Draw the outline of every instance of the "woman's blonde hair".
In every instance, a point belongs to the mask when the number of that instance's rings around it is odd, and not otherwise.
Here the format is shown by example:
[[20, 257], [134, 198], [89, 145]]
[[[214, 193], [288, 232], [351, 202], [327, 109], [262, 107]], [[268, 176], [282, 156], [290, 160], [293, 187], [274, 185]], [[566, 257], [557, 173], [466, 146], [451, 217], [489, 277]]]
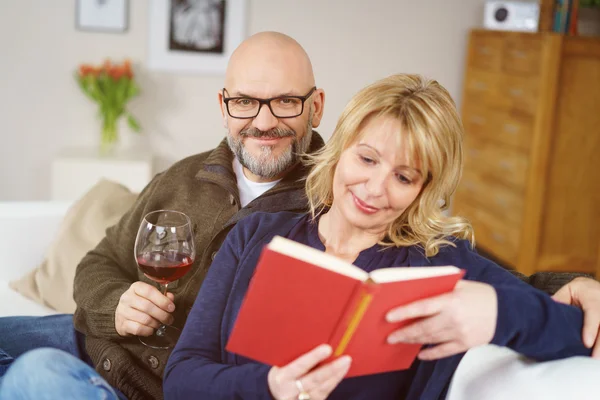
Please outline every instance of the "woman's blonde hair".
[[339, 119], [332, 137], [320, 151], [308, 157], [308, 161], [313, 167], [306, 181], [306, 190], [313, 218], [332, 205], [333, 199], [333, 179], [336, 167], [342, 153], [359, 139], [361, 129], [369, 118], [383, 116], [396, 118], [402, 124], [402, 131], [398, 133], [398, 144], [402, 136], [406, 137], [411, 156], [419, 160], [421, 173], [425, 177], [422, 189], [415, 201], [392, 223], [382, 244], [400, 246], [421, 245], [427, 257], [436, 256], [442, 244], [453, 244], [448, 238], [452, 236], [473, 241], [472, 227], [464, 218], [447, 216], [442, 213], [448, 206], [461, 177], [463, 158], [462, 144], [463, 127], [454, 102], [447, 90], [436, 81], [427, 79], [419, 75], [397, 74], [378, 81], [361, 90], [348, 103]]

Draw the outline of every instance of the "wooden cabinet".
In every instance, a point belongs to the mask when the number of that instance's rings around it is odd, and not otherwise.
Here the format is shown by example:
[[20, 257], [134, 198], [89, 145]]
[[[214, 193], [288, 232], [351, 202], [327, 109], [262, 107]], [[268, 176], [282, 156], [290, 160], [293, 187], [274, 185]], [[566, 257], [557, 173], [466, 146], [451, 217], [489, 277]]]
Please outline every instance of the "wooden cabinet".
[[465, 166], [463, 177], [453, 201], [453, 213], [467, 217], [474, 226], [477, 246], [505, 264], [527, 274], [539, 271], [574, 271], [592, 273], [600, 278], [600, 39], [567, 37], [551, 33], [535, 34], [474, 30], [470, 35], [463, 95], [462, 115], [466, 133], [464, 150]]

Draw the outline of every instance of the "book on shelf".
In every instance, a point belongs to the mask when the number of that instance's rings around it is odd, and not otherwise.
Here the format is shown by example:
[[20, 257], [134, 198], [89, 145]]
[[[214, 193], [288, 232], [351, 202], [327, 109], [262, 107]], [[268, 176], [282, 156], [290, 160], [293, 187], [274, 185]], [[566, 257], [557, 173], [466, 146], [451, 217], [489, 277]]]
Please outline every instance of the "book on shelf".
[[343, 355], [351, 356], [353, 361], [347, 377], [366, 375], [410, 368], [422, 345], [405, 343], [387, 344], [387, 336], [396, 330], [414, 321], [410, 320], [393, 323], [386, 322], [385, 316], [393, 308], [426, 298], [450, 292], [464, 275], [464, 270], [453, 266], [394, 267], [378, 269], [368, 273], [353, 265], [332, 255], [277, 235], [262, 251], [227, 344], [225, 350], [268, 365], [284, 366], [322, 343], [331, 345], [334, 353], [323, 364]]

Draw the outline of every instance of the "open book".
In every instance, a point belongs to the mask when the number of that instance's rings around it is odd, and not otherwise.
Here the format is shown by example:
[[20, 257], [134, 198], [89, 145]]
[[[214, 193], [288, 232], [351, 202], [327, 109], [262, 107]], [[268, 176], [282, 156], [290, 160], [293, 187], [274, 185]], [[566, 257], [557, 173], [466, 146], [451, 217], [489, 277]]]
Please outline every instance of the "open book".
[[365, 375], [409, 368], [421, 348], [420, 344], [387, 344], [387, 335], [412, 321], [388, 323], [384, 317], [392, 308], [418, 300], [452, 291], [465, 272], [455, 266], [382, 268], [368, 273], [350, 263], [311, 247], [277, 236], [263, 250], [226, 347], [226, 350], [269, 365], [283, 366], [322, 343], [331, 344], [334, 352], [327, 362], [342, 355], [350, 355], [353, 361], [347, 377]]

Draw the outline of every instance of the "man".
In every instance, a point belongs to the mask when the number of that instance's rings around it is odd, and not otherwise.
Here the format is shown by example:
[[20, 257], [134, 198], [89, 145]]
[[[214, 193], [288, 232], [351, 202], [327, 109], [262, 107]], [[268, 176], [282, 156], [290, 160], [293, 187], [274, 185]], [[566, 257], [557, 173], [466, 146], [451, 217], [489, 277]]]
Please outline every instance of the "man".
[[[38, 342], [28, 348], [48, 346], [61, 348], [91, 364], [112, 387], [120, 391], [121, 398], [136, 399], [162, 398], [161, 379], [170, 350], [151, 349], [140, 343], [137, 336], [150, 336], [163, 323], [182, 327], [213, 257], [229, 231], [237, 221], [255, 211], [306, 211], [306, 202], [302, 179], [308, 171], [298, 163], [297, 153], [312, 152], [323, 146], [323, 141], [312, 129], [318, 127], [323, 113], [324, 91], [316, 88], [311, 63], [306, 53], [296, 41], [282, 34], [269, 32], [254, 35], [239, 46], [231, 57], [226, 73], [224, 89], [219, 92], [218, 99], [227, 137], [216, 149], [185, 159], [154, 178], [141, 194], [133, 207], [116, 226], [110, 228], [102, 242], [81, 261], [76, 274], [74, 296], [78, 307], [73, 318], [78, 333], [74, 333], [68, 316], [62, 317], [62, 332], [72, 337], [66, 344]], [[189, 215], [194, 226], [197, 257], [191, 271], [172, 286], [164, 297], [153, 284], [138, 271], [133, 255], [135, 236], [140, 222], [145, 214], [156, 209], [176, 209]], [[0, 387], [0, 396], [16, 387], [25, 390], [35, 386], [37, 374], [53, 368], [29, 368], [24, 360], [20, 368], [28, 374], [12, 373], [10, 389], [6, 380]], [[43, 361], [54, 367], [53, 360], [42, 357], [43, 362], [33, 358], [30, 364], [44, 367]], [[572, 277], [552, 275], [559, 288]], [[20, 327], [10, 327], [12, 335], [33, 323], [26, 319]], [[57, 382], [65, 374], [61, 368], [55, 367], [55, 379], [45, 379]], [[57, 337], [57, 326], [46, 331], [46, 336]], [[21, 353], [12, 354], [0, 338], [0, 347], [14, 357]], [[94, 374], [84, 375], [95, 383]], [[91, 389], [108, 390], [101, 385]], [[90, 383], [81, 378], [82, 387]], [[75, 386], [68, 386], [73, 393]]]
[[[50, 347], [61, 348], [89, 362], [114, 387], [118, 389], [129, 399], [162, 398], [162, 375], [170, 350], [151, 349], [140, 343], [137, 336], [150, 336], [161, 323], [182, 327], [214, 255], [229, 231], [237, 221], [255, 211], [306, 211], [306, 201], [302, 179], [308, 170], [298, 162], [298, 153], [312, 152], [323, 146], [323, 139], [311, 129], [318, 127], [323, 113], [324, 91], [316, 88], [311, 63], [303, 48], [291, 38], [278, 33], [262, 33], [253, 36], [240, 45], [232, 55], [226, 73], [224, 89], [219, 92], [218, 98], [224, 125], [228, 132], [227, 138], [214, 150], [182, 160], [153, 179], [140, 195], [134, 206], [92, 251], [84, 257], [77, 269], [74, 286], [74, 297], [78, 307], [73, 318], [76, 330], [86, 335], [83, 341], [80, 334], [64, 346], [51, 342]], [[146, 213], [158, 209], [174, 209], [186, 213], [193, 221], [197, 256], [191, 272], [169, 287], [169, 296], [163, 296], [152, 282], [139, 272], [133, 254], [135, 237], [141, 220]], [[54, 326], [43, 336], [63, 336], [51, 333], [58, 328]], [[0, 338], [0, 349], [5, 346]]]

